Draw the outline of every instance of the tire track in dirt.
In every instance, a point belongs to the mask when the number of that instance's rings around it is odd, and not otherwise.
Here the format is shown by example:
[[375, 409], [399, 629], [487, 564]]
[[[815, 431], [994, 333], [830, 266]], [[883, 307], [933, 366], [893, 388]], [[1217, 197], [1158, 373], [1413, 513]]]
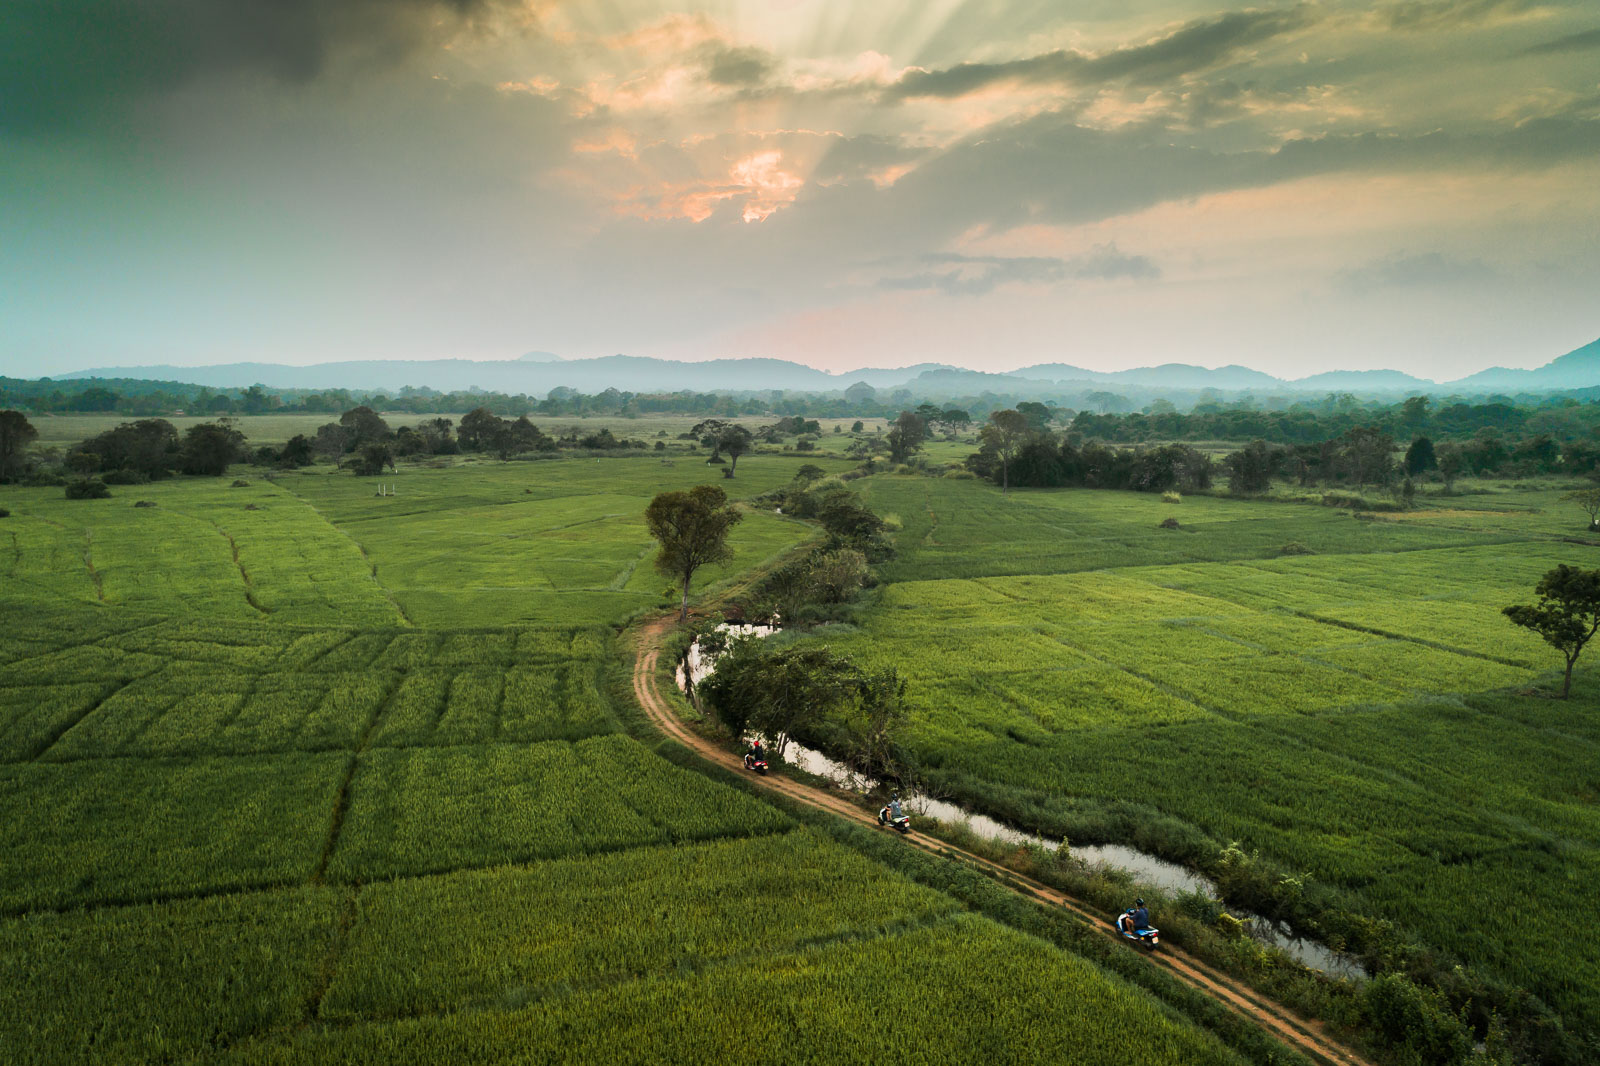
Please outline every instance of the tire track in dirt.
[[[1372, 1066], [1368, 1061], [1328, 1036], [1321, 1023], [1302, 1018], [1239, 981], [1168, 946], [1141, 957], [1235, 1012], [1317, 1062], [1337, 1066]], [[633, 690], [638, 704], [660, 731], [710, 762], [730, 769], [743, 770], [738, 757], [690, 729], [673, 711], [660, 692], [658, 666], [663, 638], [673, 625], [670, 614], [643, 625], [636, 638]], [[977, 855], [936, 839], [908, 836], [907, 845], [978, 868], [1019, 894], [1070, 912], [1112, 940], [1120, 940], [1110, 928], [1109, 919], [1073, 897]], [[755, 784], [796, 801], [863, 825], [876, 826], [874, 817], [839, 795], [780, 776], [754, 777]]]

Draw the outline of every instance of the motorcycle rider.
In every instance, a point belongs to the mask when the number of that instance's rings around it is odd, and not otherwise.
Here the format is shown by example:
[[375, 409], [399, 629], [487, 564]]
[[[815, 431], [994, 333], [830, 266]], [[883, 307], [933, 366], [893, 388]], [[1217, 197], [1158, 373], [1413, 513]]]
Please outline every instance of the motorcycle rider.
[[761, 739], [758, 737], [752, 739], [749, 750], [745, 754], [745, 763], [747, 767], [751, 767], [758, 762], [765, 761], [765, 753]]
[[898, 794], [894, 794], [889, 803], [879, 813], [880, 823], [891, 825], [897, 824], [904, 816]]
[[1150, 920], [1148, 911], [1142, 898], [1136, 898], [1135, 907], [1131, 912], [1131, 923], [1133, 931], [1150, 928]]

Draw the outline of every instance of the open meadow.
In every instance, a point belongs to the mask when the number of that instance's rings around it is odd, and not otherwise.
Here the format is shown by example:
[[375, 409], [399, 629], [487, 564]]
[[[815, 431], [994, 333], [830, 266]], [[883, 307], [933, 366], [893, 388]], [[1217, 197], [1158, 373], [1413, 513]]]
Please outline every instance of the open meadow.
[[[672, 761], [629, 732], [619, 693], [619, 623], [664, 600], [641, 513], [654, 492], [710, 481], [704, 465], [644, 458], [405, 467], [380, 480], [327, 471], [162, 482], [118, 489], [110, 500], [65, 501], [59, 488], [3, 488], [0, 537], [0, 983], [0, 1043], [6, 1063], [575, 1061], [831, 1061], [869, 1057], [925, 1062], [1244, 1063], [1242, 1054], [1149, 994], [1074, 954], [981, 916], [741, 789]], [[755, 511], [733, 533], [734, 563], [703, 572], [695, 588], [706, 591], [812, 537], [812, 526]], [[745, 496], [786, 483], [807, 456], [747, 456], [726, 488]]]
[[911, 745], [937, 791], [1026, 829], [1079, 844], [1122, 842], [1217, 873], [1221, 848], [1233, 842], [1337, 905], [1391, 923], [1416, 942], [1544, 999], [1580, 1031], [1600, 1028], [1600, 950], [1590, 938], [1552, 938], [1551, 923], [1589, 911], [1600, 875], [1600, 671], [1581, 669], [1569, 702], [1528, 691], [1558, 673], [1559, 654], [1500, 615], [1502, 605], [1532, 601], [1535, 582], [1558, 563], [1600, 566], [1595, 546], [1567, 541], [1587, 520], [1553, 488], [1435, 499], [1413, 512], [1375, 518], [1309, 505], [1080, 490], [1012, 491], [963, 480], [879, 476], [860, 484], [868, 502], [903, 523], [883, 594], [854, 626], [828, 627], [811, 638], [872, 665], [898, 669], [914, 712]]

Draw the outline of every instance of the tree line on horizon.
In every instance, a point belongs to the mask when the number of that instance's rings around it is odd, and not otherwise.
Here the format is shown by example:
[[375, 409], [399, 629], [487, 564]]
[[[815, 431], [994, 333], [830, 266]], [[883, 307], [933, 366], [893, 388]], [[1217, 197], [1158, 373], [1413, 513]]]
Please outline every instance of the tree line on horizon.
[[1482, 427], [1552, 433], [1558, 437], [1600, 426], [1600, 406], [1587, 390], [1538, 396], [1438, 397], [1417, 394], [1399, 402], [1360, 398], [1345, 391], [1320, 396], [1225, 396], [1213, 390], [1200, 391], [1186, 411], [1164, 396], [1096, 390], [1074, 391], [1052, 399], [988, 391], [962, 396], [925, 396], [906, 386], [885, 392], [860, 381], [841, 392], [823, 394], [786, 390], [734, 393], [680, 391], [639, 393], [611, 388], [590, 395], [560, 386], [543, 395], [407, 387], [397, 391], [276, 389], [260, 385], [231, 389], [131, 379], [88, 379], [79, 383], [0, 377], [0, 406], [37, 414], [119, 414], [144, 417], [249, 416], [268, 414], [338, 414], [361, 405], [390, 414], [457, 414], [480, 408], [503, 418], [687, 416], [724, 419], [797, 416], [804, 418], [895, 418], [900, 411], [931, 404], [968, 411], [980, 419], [1023, 402], [1042, 403], [1085, 435], [1123, 444], [1162, 440], [1247, 440], [1259, 437], [1275, 443], [1306, 442], [1338, 434], [1358, 424], [1378, 423], [1395, 435], [1419, 431], [1433, 436], [1469, 434]]

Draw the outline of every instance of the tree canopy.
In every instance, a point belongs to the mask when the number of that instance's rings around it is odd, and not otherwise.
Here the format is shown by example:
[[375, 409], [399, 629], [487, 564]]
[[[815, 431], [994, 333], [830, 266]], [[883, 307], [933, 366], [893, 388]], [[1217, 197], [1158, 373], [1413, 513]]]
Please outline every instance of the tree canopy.
[[646, 508], [645, 517], [650, 533], [661, 545], [654, 564], [659, 572], [681, 580], [682, 594], [679, 621], [686, 619], [689, 589], [693, 576], [702, 566], [726, 561], [733, 556], [727, 542], [728, 531], [742, 519], [742, 515], [728, 504], [725, 492], [716, 486], [702, 485], [686, 491], [671, 491], [658, 494]]
[[1562, 564], [1546, 573], [1535, 589], [1540, 601], [1532, 605], [1514, 605], [1505, 607], [1502, 612], [1514, 623], [1539, 633], [1544, 640], [1564, 655], [1565, 671], [1560, 699], [1569, 695], [1573, 667], [1584, 647], [1600, 628], [1600, 570], [1586, 570]]
[[22, 413], [14, 410], [0, 411], [0, 481], [5, 481], [20, 474], [23, 466], [22, 457], [24, 450], [38, 435], [37, 431]]

